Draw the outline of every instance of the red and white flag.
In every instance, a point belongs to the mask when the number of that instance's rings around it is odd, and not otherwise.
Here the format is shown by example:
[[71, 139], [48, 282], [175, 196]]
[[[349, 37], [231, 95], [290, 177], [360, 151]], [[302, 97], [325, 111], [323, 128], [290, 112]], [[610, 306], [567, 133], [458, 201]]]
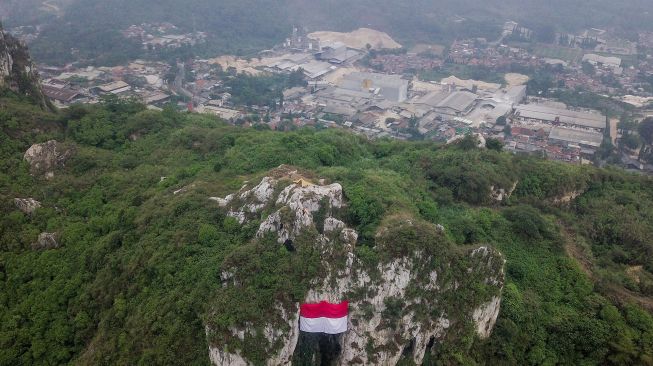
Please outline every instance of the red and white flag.
[[305, 332], [335, 334], [342, 333], [347, 330], [348, 312], [348, 302], [344, 301], [338, 304], [334, 304], [324, 301], [319, 303], [301, 304], [300, 309], [300, 330]]

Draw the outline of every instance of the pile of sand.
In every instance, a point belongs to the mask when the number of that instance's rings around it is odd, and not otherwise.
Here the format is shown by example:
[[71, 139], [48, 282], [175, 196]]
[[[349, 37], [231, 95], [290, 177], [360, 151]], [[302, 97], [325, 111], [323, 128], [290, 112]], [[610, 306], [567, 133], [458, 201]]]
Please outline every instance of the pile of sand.
[[509, 86], [517, 86], [526, 84], [529, 80], [529, 76], [517, 73], [508, 73], [506, 74], [505, 74], [504, 78]]
[[318, 39], [322, 41], [342, 42], [350, 48], [364, 50], [368, 44], [371, 45], [373, 49], [395, 49], [403, 47], [391, 38], [388, 34], [368, 28], [361, 28], [352, 32], [346, 33], [322, 31], [310, 33], [308, 37], [312, 39]]
[[243, 59], [237, 58], [234, 56], [222, 56], [207, 60], [211, 64], [217, 64], [221, 66], [223, 70], [227, 70], [230, 66], [236, 69], [238, 73], [246, 73], [252, 75], [257, 75], [261, 73], [261, 72], [253, 67], [259, 66], [254, 62], [249, 62]]
[[443, 90], [443, 87], [439, 84], [437, 84], [429, 82], [421, 81], [416, 78], [414, 78], [412, 82], [412, 87], [413, 91], [420, 92], [424, 92], [439, 91]]
[[450, 76], [450, 77], [442, 79], [440, 83], [453, 85], [469, 89], [472, 89], [474, 85], [479, 89], [494, 91], [498, 90], [501, 86], [500, 84], [490, 83], [470, 79], [466, 80], [460, 79], [454, 76]]

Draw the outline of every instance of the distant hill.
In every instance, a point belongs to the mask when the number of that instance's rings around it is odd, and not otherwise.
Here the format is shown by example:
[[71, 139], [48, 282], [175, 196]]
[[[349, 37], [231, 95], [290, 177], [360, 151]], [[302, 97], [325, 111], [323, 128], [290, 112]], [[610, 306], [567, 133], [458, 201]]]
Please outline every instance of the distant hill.
[[153, 2], [149, 0], [78, 0], [66, 8], [64, 17], [54, 21], [34, 47], [37, 60], [52, 62], [72, 59], [69, 49], [80, 48], [83, 55], [94, 57], [115, 49], [122, 42], [116, 32], [133, 24], [167, 21], [188, 30], [208, 31], [213, 35], [208, 44], [195, 51], [201, 53], [252, 53], [259, 49], [267, 48], [287, 37], [293, 24], [304, 26], [310, 30], [349, 31], [362, 27], [377, 29], [386, 32], [400, 43], [444, 41], [462, 37], [496, 37], [500, 31], [499, 27], [505, 20], [516, 20], [538, 32], [549, 32], [556, 29], [573, 31], [590, 27], [606, 27], [619, 29], [632, 35], [633, 30], [653, 27], [652, 15], [647, 0], [630, 0], [616, 3], [605, 0], [586, 1], [488, 0], [439, 0], [435, 1], [419, 0], [409, 2], [360, 0], [355, 1], [335, 0], [245, 0], [241, 1], [231, 0], [164, 0]]

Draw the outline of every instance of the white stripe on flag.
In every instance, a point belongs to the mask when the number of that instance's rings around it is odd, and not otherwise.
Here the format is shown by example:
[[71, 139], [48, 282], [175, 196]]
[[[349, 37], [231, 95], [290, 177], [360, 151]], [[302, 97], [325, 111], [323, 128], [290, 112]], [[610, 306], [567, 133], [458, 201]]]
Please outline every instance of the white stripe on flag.
[[349, 317], [345, 316], [340, 318], [328, 318], [324, 317], [316, 318], [312, 318], [300, 317], [300, 330], [306, 332], [317, 333], [338, 334], [347, 331], [347, 321]]

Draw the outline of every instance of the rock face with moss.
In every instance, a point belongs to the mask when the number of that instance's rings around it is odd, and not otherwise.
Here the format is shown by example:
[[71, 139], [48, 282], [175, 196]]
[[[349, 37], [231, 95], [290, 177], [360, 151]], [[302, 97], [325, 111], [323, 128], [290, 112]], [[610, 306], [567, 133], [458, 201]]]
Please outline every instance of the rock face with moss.
[[51, 140], [46, 142], [32, 145], [24, 154], [24, 158], [30, 165], [30, 171], [32, 175], [45, 177], [46, 179], [50, 179], [54, 177], [54, 172], [58, 169], [63, 167], [68, 159], [75, 153], [74, 148], [58, 142], [54, 140]]
[[47, 108], [47, 101], [41, 90], [40, 82], [38, 74], [26, 47], [15, 38], [4, 32], [0, 24], [0, 88], [7, 88], [19, 94], [26, 95], [43, 108]]
[[[263, 363], [274, 365], [308, 362], [296, 350], [301, 340], [298, 324], [300, 303], [326, 300], [331, 302], [350, 301], [348, 332], [338, 336], [340, 351], [334, 360], [340, 365], [373, 364], [395, 365], [403, 358], [411, 358], [417, 365], [449, 335], [475, 334], [483, 338], [489, 336], [498, 315], [504, 276], [504, 260], [500, 253], [488, 247], [454, 247], [439, 227], [404, 214], [386, 218], [377, 232], [374, 246], [356, 247], [358, 234], [346, 224], [346, 206], [341, 184], [302, 185], [283, 178], [266, 177], [255, 187], [243, 187], [238, 193], [216, 201], [233, 217], [243, 224], [259, 222], [256, 241], [259, 249], [287, 255], [301, 283], [297, 290], [278, 288], [263, 308], [254, 309], [266, 315], [253, 319], [225, 322], [231, 313], [238, 314], [233, 296], [241, 291], [267, 291], [256, 287], [258, 274], [239, 268], [238, 263], [245, 263], [244, 258], [234, 259], [233, 263], [222, 269], [223, 293], [219, 294], [223, 301], [214, 308], [214, 320], [208, 319], [209, 352], [212, 362], [217, 365], [245, 365]], [[290, 242], [296, 252], [285, 253], [282, 245]]]

